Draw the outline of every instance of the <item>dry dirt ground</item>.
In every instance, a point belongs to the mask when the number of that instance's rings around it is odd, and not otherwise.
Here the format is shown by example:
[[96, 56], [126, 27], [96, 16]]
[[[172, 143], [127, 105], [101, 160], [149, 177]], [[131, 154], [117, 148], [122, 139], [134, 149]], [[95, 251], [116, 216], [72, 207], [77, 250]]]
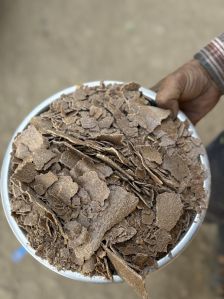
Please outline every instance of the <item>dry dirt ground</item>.
[[[169, 72], [192, 57], [193, 54], [211, 38], [223, 31], [224, 5], [223, 0], [192, 0], [186, 1], [174, 0], [158, 1], [146, 0], [47, 0], [0, 0], [0, 145], [0, 159], [2, 159], [6, 146], [13, 131], [29, 111], [43, 99], [62, 88], [78, 83], [100, 79], [111, 79], [127, 81], [136, 81], [146, 86], [150, 86]], [[29, 292], [32, 299], [70, 299], [137, 298], [133, 291], [125, 284], [94, 285], [81, 283], [66, 279], [47, 270], [27, 255], [21, 263], [13, 264], [10, 259], [10, 252], [19, 246], [5, 219], [1, 208], [0, 216], [0, 299], [27, 299]], [[211, 282], [215, 254], [216, 226], [206, 224], [185, 252], [174, 262], [164, 269], [150, 276], [147, 285], [151, 290], [151, 299], [179, 299], [183, 298], [200, 299], [215, 298], [212, 291]], [[223, 116], [224, 104], [222, 100], [219, 105], [198, 126], [199, 133], [206, 145], [224, 126]]]

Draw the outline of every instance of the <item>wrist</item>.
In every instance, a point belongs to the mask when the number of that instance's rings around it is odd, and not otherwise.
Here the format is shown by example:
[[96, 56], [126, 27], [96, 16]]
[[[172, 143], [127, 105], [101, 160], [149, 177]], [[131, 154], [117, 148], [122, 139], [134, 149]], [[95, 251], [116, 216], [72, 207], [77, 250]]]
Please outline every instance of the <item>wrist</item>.
[[224, 33], [218, 37], [214, 39], [207, 45], [194, 55], [194, 60], [197, 60], [200, 64], [206, 71], [218, 89], [221, 94], [224, 94]]
[[213, 73], [209, 72], [209, 71], [201, 62], [201, 61], [194, 58], [190, 62], [195, 68], [200, 69], [200, 70], [204, 75], [207, 79], [210, 84], [217, 92], [220, 96], [220, 97], [224, 94], [224, 90], [220, 87], [214, 79], [213, 77]]

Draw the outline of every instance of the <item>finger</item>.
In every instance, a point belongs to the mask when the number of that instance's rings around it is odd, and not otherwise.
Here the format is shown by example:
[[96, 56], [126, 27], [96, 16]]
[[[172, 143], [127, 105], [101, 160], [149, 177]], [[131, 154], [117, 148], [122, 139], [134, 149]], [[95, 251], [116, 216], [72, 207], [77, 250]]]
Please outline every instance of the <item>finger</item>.
[[188, 112], [190, 113], [186, 113], [187, 116], [193, 125], [196, 125], [203, 117], [204, 116], [194, 112]]
[[176, 76], [171, 75], [165, 79], [161, 84], [157, 93], [156, 100], [157, 105], [162, 108], [169, 109], [171, 110], [174, 116], [175, 118], [177, 114], [179, 109], [179, 105], [178, 101], [181, 95], [181, 90], [180, 85], [177, 78], [174, 77]]
[[179, 105], [180, 110], [185, 114], [194, 125], [203, 117], [203, 113], [201, 109], [197, 107], [199, 106], [197, 105], [195, 105], [195, 101], [193, 100], [186, 102], [180, 102]]
[[162, 80], [161, 80], [151, 87], [149, 88], [152, 90], [156, 92], [158, 92], [158, 90], [159, 90], [161, 85], [164, 80], [163, 78]]
[[214, 93], [214, 90], [210, 90], [204, 96], [204, 94], [196, 99], [186, 102], [180, 102], [180, 109], [186, 114], [193, 124], [195, 124], [201, 120], [217, 103], [219, 101], [220, 97], [218, 93]]

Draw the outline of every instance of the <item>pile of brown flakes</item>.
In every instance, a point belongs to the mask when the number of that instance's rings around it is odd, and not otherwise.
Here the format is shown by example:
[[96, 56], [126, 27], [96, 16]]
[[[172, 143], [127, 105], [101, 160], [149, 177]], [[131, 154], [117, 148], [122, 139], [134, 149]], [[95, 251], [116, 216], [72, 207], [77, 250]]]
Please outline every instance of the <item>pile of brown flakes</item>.
[[172, 119], [169, 111], [152, 106], [139, 90], [139, 85], [135, 83], [106, 86], [102, 83], [99, 87], [81, 87], [72, 94], [63, 96], [51, 104], [48, 110], [33, 118], [27, 128], [15, 138], [11, 160], [10, 188], [12, 213], [18, 224], [24, 231], [31, 245], [38, 255], [59, 269], [77, 271], [87, 275], [101, 275], [112, 280], [112, 275], [118, 273], [146, 299], [144, 279], [148, 267], [156, 267], [156, 261], [167, 254], [177, 243], [188, 228], [197, 212], [204, 208], [204, 191], [203, 187], [204, 171], [200, 161], [200, 155], [203, 151], [200, 140], [192, 137], [188, 130], [188, 123]]

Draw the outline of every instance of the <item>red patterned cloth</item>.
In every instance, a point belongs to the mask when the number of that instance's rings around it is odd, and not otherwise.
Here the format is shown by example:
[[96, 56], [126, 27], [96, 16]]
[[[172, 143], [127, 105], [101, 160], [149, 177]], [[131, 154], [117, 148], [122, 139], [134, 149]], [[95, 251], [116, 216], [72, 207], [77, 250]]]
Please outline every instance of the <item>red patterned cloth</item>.
[[198, 60], [209, 73], [210, 75], [216, 83], [222, 92], [223, 94], [224, 92], [224, 33], [222, 33], [222, 34], [214, 39], [197, 53], [195, 54], [194, 58]]

